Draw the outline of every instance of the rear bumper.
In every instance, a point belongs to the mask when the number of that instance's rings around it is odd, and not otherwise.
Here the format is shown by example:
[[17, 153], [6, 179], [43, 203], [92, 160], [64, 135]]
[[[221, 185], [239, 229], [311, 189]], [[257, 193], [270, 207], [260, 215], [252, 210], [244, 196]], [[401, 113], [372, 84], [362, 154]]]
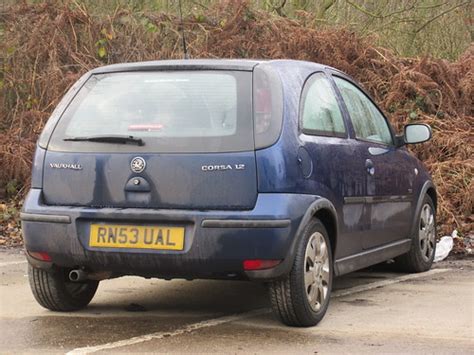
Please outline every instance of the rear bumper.
[[[255, 208], [248, 211], [213, 211], [106, 208], [100, 209], [81, 207], [49, 206], [42, 204], [41, 189], [31, 189], [25, 201], [21, 216], [23, 233], [26, 250], [33, 252], [47, 252], [51, 257], [53, 264], [64, 267], [85, 267], [93, 271], [110, 271], [120, 275], [138, 275], [148, 277], [179, 278], [270, 279], [278, 278], [289, 272], [292, 257], [289, 253], [295, 235], [303, 216], [310, 205], [318, 197], [309, 195], [287, 194], [259, 194]], [[112, 248], [104, 249], [89, 247], [88, 242], [90, 223], [99, 221], [103, 222], [135, 224], [160, 224], [185, 226], [184, 251], [163, 251], [132, 249], [125, 250]], [[242, 261], [248, 259], [275, 259], [282, 260], [281, 264], [271, 269], [255, 271], [244, 271]], [[36, 263], [35, 266], [49, 267], [52, 263]]]

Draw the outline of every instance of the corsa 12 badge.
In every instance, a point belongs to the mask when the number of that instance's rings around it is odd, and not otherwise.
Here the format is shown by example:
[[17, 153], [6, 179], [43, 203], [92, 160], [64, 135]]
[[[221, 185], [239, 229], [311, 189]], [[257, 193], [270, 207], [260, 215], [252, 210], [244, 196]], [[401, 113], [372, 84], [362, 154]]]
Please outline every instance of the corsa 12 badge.
[[219, 165], [205, 165], [201, 166], [201, 170], [207, 172], [217, 171], [236, 170], [244, 170], [245, 168], [245, 164], [223, 164]]

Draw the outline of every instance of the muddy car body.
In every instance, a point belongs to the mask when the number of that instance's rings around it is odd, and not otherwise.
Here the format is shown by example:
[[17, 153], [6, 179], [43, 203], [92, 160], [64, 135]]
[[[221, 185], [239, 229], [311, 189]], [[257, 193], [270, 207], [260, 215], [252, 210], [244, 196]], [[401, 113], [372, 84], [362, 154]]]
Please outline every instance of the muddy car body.
[[[242, 279], [268, 282], [273, 306], [281, 320], [290, 325], [314, 325], [321, 319], [327, 308], [333, 277], [393, 258], [409, 271], [422, 271], [430, 267], [434, 253], [436, 194], [434, 185], [423, 165], [406, 150], [405, 144], [425, 141], [431, 137], [430, 128], [420, 125], [407, 125], [404, 135], [396, 136], [385, 118], [366, 93], [348, 76], [335, 69], [313, 63], [286, 60], [268, 61], [236, 60], [183, 60], [111, 65], [93, 70], [82, 77], [67, 93], [50, 118], [39, 140], [35, 156], [31, 186], [21, 217], [33, 291], [40, 304], [54, 310], [72, 310], [88, 305], [97, 287], [97, 279], [127, 275], [166, 278], [187, 278]], [[57, 286], [54, 290], [43, 282], [45, 277]]]

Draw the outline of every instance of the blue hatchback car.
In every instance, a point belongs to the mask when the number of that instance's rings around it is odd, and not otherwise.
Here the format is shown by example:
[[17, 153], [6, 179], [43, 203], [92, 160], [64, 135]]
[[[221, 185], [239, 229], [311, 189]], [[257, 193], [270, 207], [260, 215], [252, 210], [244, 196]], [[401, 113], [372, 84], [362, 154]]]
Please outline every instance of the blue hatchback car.
[[403, 135], [395, 135], [385, 116], [365, 91], [344, 73], [324, 65], [292, 60], [259, 61], [249, 60], [176, 60], [112, 65], [95, 69], [86, 74], [69, 90], [48, 121], [39, 139], [34, 161], [31, 186], [21, 216], [32, 291], [40, 305], [54, 311], [72, 311], [85, 307], [93, 298], [100, 280], [127, 275], [164, 278], [196, 278], [253, 280], [267, 282], [273, 310], [283, 323], [294, 326], [313, 326], [321, 320], [327, 309], [334, 277], [391, 259], [408, 272], [420, 272], [430, 269], [434, 257], [436, 229], [436, 190], [425, 167], [403, 146], [431, 139], [431, 130], [427, 125], [411, 124], [406, 126]]

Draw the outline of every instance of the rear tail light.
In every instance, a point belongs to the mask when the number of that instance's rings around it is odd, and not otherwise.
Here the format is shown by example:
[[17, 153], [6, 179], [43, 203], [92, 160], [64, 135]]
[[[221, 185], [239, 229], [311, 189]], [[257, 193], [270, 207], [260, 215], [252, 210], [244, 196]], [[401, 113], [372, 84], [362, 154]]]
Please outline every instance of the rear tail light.
[[281, 262], [281, 260], [268, 260], [256, 259], [252, 259], [250, 260], [244, 260], [243, 263], [243, 267], [245, 271], [258, 270], [273, 268]]
[[48, 262], [52, 260], [50, 256], [47, 252], [32, 252], [28, 251], [28, 254], [33, 258], [42, 261], [46, 261]]
[[253, 85], [253, 102], [254, 122], [255, 148], [259, 149], [267, 147], [275, 143], [280, 135], [282, 125], [283, 113], [283, 91], [281, 85], [281, 80], [278, 73], [268, 65], [260, 64], [254, 68]]

